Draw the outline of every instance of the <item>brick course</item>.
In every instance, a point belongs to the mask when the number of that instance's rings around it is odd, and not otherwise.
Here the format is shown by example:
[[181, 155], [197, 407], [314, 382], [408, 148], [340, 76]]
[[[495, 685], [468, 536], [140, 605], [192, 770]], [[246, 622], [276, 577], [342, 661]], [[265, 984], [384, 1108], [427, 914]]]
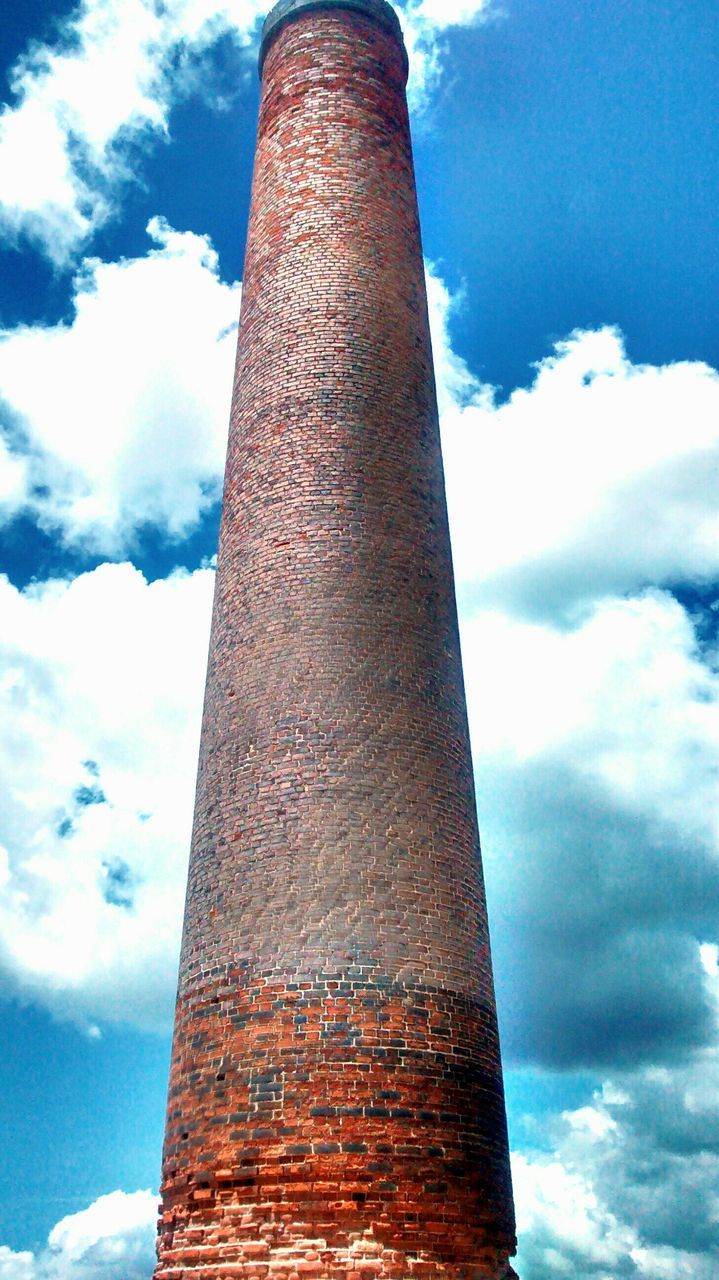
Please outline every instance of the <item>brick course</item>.
[[167, 1114], [157, 1280], [281, 1277], [498, 1279], [509, 1275], [514, 1233], [501, 1071], [453, 585], [405, 86], [406, 62], [400, 37], [362, 8], [309, 7], [276, 25], [265, 44], [261, 100]]

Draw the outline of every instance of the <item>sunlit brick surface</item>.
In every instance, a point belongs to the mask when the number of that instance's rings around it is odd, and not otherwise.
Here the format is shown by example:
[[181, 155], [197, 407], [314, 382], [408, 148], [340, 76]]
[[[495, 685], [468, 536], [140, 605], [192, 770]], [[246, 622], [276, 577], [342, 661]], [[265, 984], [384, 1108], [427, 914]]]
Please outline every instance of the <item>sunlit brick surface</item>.
[[501, 1073], [477, 833], [400, 41], [368, 14], [331, 8], [307, 10], [275, 31], [265, 61], [168, 1107], [157, 1278], [464, 1277], [506, 1277], [514, 1239]]

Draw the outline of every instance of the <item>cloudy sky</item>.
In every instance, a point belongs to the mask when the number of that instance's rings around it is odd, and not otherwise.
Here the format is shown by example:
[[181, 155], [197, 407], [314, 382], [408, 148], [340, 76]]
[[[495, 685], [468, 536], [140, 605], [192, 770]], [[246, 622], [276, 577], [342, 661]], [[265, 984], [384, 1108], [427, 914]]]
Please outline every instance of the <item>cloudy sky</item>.
[[[411, 58], [410, 98], [505, 1061], [523, 1280], [714, 1280], [719, 1270], [719, 861], [718, 824], [719, 409], [716, 208], [719, 167], [719, 25], [714, 0], [411, 0], [400, 10]], [[0, 1108], [0, 1280], [149, 1280], [179, 935], [258, 93], [255, 57], [263, 0], [9, 0], [0, 36], [5, 104], [0, 122], [0, 570]]]

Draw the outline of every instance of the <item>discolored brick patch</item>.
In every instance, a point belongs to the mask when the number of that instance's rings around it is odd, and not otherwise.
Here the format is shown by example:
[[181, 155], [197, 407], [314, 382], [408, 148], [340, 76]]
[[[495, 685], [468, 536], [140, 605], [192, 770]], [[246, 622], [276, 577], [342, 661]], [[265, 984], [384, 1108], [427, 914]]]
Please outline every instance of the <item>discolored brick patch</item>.
[[504, 1106], [407, 111], [404, 50], [392, 27], [353, 7], [308, 8], [275, 28], [266, 48], [183, 942], [164, 1158], [158, 1280], [219, 1277], [504, 1277], [514, 1240]]

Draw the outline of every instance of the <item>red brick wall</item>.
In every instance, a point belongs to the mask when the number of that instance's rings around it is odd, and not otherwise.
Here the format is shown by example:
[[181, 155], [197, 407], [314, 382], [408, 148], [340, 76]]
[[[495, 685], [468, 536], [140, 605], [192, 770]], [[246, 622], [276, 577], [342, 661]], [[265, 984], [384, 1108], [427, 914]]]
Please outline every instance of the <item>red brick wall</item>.
[[265, 59], [168, 1108], [158, 1277], [500, 1277], [514, 1243], [503, 1095], [443, 483], [401, 45], [392, 34], [356, 10], [307, 10], [275, 33]]

